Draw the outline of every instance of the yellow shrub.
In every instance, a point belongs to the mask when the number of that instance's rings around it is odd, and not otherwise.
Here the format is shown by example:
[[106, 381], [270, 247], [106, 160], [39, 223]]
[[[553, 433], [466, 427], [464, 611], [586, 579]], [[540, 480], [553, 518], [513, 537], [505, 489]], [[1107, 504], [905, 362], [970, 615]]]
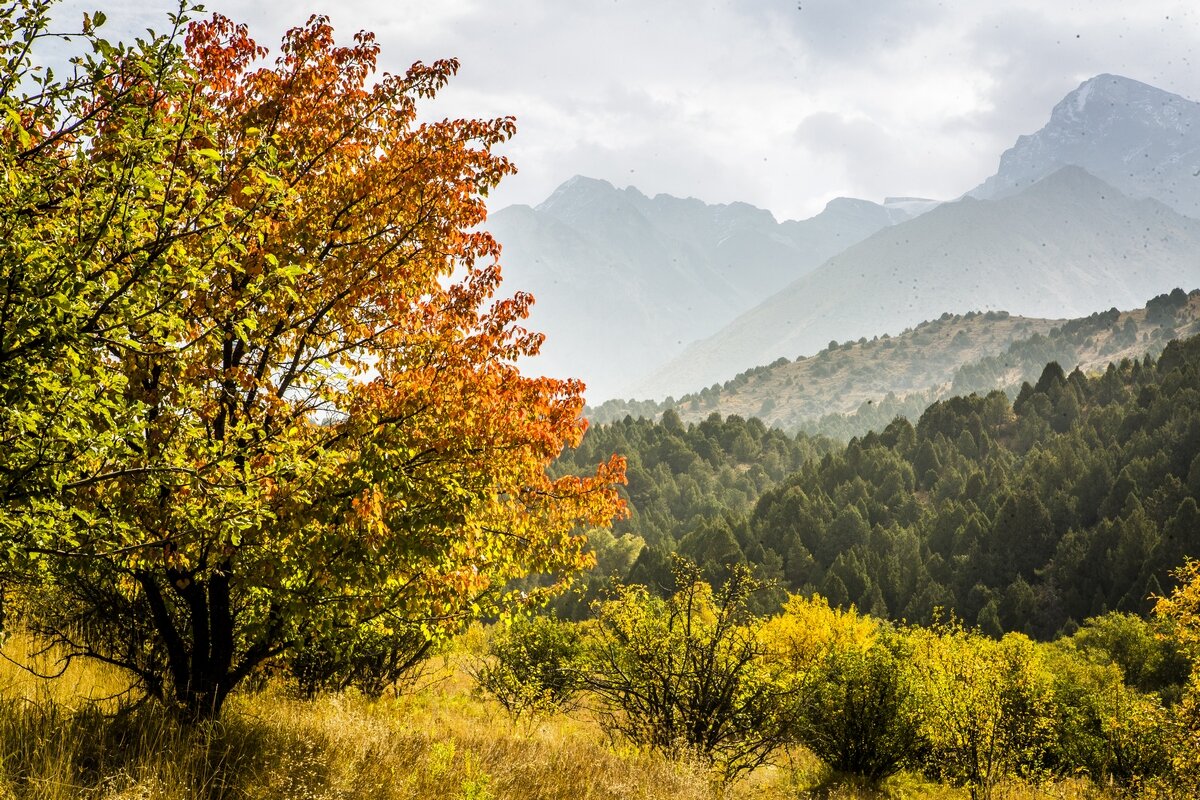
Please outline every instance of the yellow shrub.
[[814, 594], [811, 598], [800, 595], [791, 595], [785, 603], [783, 613], [767, 622], [763, 631], [764, 640], [774, 656], [796, 673], [804, 673], [832, 650], [852, 650], [864, 652], [873, 645], [879, 630], [879, 623], [868, 616], [859, 614], [853, 606], [847, 611], [831, 608], [826, 598]]

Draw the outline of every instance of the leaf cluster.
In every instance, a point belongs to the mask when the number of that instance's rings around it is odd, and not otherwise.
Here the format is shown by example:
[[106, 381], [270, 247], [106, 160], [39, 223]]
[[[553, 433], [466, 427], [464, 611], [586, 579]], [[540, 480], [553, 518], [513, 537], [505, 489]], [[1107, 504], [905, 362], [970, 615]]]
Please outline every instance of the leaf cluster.
[[488, 644], [486, 656], [471, 669], [479, 690], [498, 701], [513, 719], [570, 709], [583, 685], [583, 645], [579, 631], [575, 627], [549, 616], [519, 617], [494, 634]]

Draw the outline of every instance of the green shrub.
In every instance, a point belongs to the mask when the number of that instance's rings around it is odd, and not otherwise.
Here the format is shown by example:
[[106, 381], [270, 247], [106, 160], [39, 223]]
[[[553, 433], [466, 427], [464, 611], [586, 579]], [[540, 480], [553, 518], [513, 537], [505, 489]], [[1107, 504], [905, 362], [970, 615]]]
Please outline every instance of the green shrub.
[[561, 710], [571, 704], [581, 686], [579, 667], [581, 645], [576, 626], [548, 616], [520, 617], [497, 632], [490, 642], [487, 657], [472, 670], [479, 690], [495, 698], [515, 720], [525, 715]]
[[913, 677], [909, 665], [911, 654], [908, 644], [896, 634], [884, 634], [867, 647], [834, 647], [806, 676], [799, 702], [798, 739], [837, 772], [859, 776], [876, 783], [895, 773], [920, 752], [922, 742]]
[[694, 566], [677, 563], [675, 579], [680, 590], [666, 600], [653, 596], [642, 586], [623, 587], [614, 598], [598, 605], [596, 625], [589, 639], [587, 684], [603, 703], [602, 725], [636, 744], [673, 756], [693, 756], [708, 764], [723, 783], [766, 762], [787, 740], [793, 728], [795, 685], [780, 663], [769, 661], [761, 633], [762, 622], [747, 609], [752, 594], [761, 587], [744, 567], [734, 566], [720, 589], [714, 591]]
[[1056, 770], [1064, 774], [1088, 773], [1097, 783], [1115, 785], [1134, 792], [1169, 772], [1173, 734], [1167, 712], [1156, 695], [1142, 693], [1122, 682], [1122, 669], [1111, 663], [1102, 665], [1085, 662], [1069, 649], [1053, 660], [1055, 733], [1054, 742]]
[[395, 630], [364, 628], [312, 639], [299, 648], [287, 665], [302, 695], [310, 699], [322, 691], [340, 692], [352, 687], [370, 697], [379, 697], [389, 688], [397, 689], [416, 680], [422, 672], [433, 644], [416, 626]]

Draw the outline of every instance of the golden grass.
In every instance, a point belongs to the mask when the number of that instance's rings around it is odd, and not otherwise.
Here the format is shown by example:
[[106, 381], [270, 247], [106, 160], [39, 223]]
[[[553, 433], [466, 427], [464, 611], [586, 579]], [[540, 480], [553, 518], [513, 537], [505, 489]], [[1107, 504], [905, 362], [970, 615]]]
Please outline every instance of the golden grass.
[[[967, 794], [908, 776], [897, 776], [880, 789], [838, 781], [810, 754], [797, 750], [724, 790], [711, 785], [699, 765], [674, 762], [627, 747], [612, 745], [586, 710], [514, 725], [497, 705], [473, 696], [459, 656], [441, 658], [424, 685], [408, 696], [372, 701], [354, 695], [328, 696], [311, 701], [297, 699], [280, 686], [232, 698], [219, 725], [181, 732], [152, 704], [116, 716], [117, 702], [103, 699], [125, 688], [119, 673], [92, 665], [75, 665], [56, 681], [37, 679], [7, 661], [0, 663], [0, 799], [57, 800], [92, 798], [108, 800], [335, 800], [365, 798], [420, 800], [788, 800], [958, 800]], [[996, 800], [1030, 800], [1034, 797], [1091, 800], [1085, 783], [1066, 783], [1036, 791], [1021, 787], [1001, 788]], [[14, 661], [30, 656], [16, 636], [3, 649]], [[41, 670], [53, 664], [42, 657]]]

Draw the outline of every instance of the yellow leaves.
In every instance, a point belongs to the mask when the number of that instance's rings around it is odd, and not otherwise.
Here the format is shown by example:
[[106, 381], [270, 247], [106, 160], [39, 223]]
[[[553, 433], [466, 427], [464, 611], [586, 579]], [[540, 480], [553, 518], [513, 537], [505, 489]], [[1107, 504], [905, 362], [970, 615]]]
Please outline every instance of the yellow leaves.
[[791, 595], [785, 604], [783, 613], [766, 623], [765, 633], [773, 651], [793, 669], [799, 672], [806, 670], [833, 650], [852, 650], [864, 652], [873, 645], [879, 629], [876, 621], [859, 613], [852, 607], [846, 611], [830, 607], [826, 599], [818, 595], [808, 598], [801, 595]]
[[385, 499], [379, 488], [374, 486], [363, 490], [361, 494], [352, 500], [351, 509], [351, 520], [361, 530], [368, 545], [373, 548], [377, 548], [386, 538], [388, 534], [388, 527], [385, 514]]
[[689, 620], [703, 626], [714, 626], [718, 620], [718, 609], [714, 601], [714, 594], [711, 584], [703, 580], [698, 580], [691, 583], [690, 587], [683, 587], [667, 601], [669, 606], [675, 609], [677, 613], [685, 614]]
[[1155, 614], [1173, 622], [1170, 634], [1193, 658], [1191, 674], [1182, 701], [1172, 709], [1184, 744], [1177, 749], [1173, 764], [1177, 773], [1200, 784], [1200, 560], [1190, 559], [1173, 573], [1179, 583], [1169, 597], [1159, 598], [1155, 606]]
[[1154, 610], [1155, 615], [1169, 619], [1174, 623], [1172, 635], [1200, 662], [1200, 560], [1190, 559], [1172, 573], [1179, 583], [1170, 596], [1158, 598]]
[[28, 148], [32, 142], [31, 137], [25, 126], [24, 122], [19, 112], [11, 106], [5, 106], [5, 112], [7, 117], [17, 135], [20, 144], [22, 148]]

